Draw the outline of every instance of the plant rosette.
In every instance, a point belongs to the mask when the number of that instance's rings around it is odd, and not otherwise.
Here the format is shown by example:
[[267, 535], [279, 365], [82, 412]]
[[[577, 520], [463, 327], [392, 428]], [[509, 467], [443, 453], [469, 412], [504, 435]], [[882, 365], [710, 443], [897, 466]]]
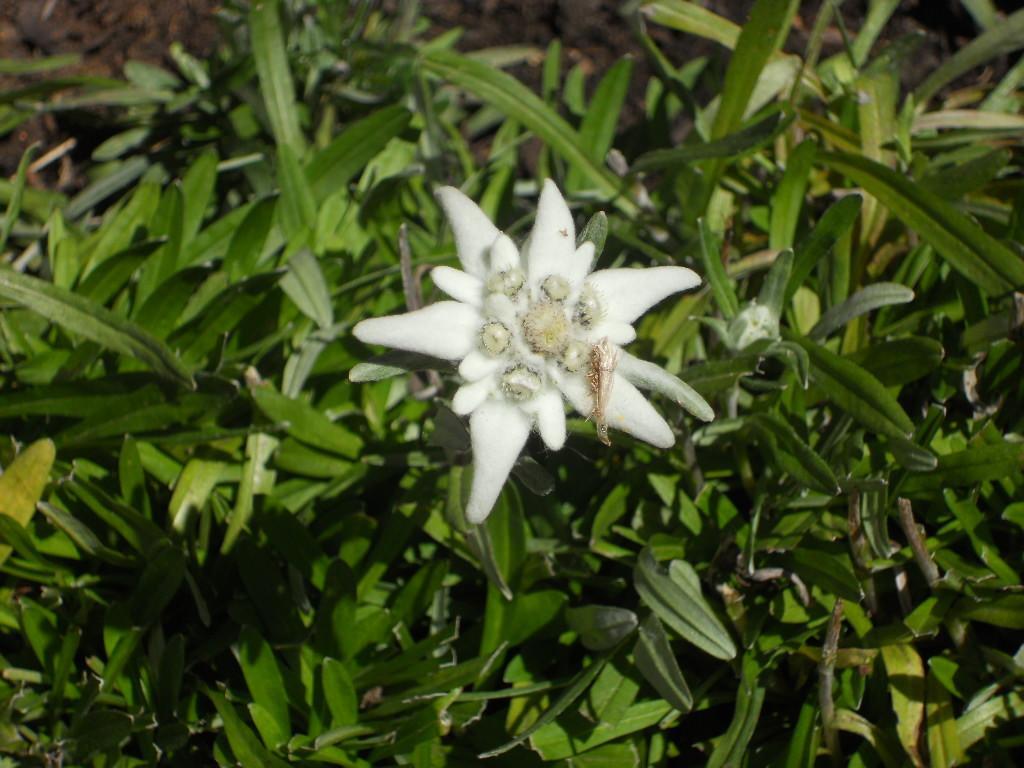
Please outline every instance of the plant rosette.
[[440, 188], [436, 195], [451, 225], [461, 270], [441, 265], [430, 272], [436, 286], [451, 298], [408, 313], [364, 320], [356, 325], [352, 333], [361, 341], [458, 362], [458, 372], [463, 382], [453, 397], [453, 411], [469, 418], [474, 472], [465, 514], [471, 523], [480, 524], [489, 514], [532, 429], [536, 429], [548, 450], [559, 451], [566, 441], [565, 401], [581, 415], [593, 419], [603, 442], [609, 426], [662, 449], [674, 445], [674, 432], [637, 387], [664, 393], [702, 420], [711, 421], [714, 411], [690, 386], [657, 366], [633, 357], [621, 348], [637, 337], [632, 324], [647, 310], [670, 295], [698, 287], [702, 280], [693, 270], [677, 266], [591, 270], [596, 256], [593, 241], [577, 245], [573, 217], [557, 186], [548, 179], [543, 186], [533, 229], [520, 250], [471, 199], [453, 187]]

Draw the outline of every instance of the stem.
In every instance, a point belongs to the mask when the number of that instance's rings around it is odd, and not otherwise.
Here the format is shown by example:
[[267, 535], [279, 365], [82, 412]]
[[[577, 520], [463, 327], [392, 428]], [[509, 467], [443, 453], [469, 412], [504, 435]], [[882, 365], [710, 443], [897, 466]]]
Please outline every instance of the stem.
[[877, 615], [878, 611], [877, 595], [872, 574], [868, 565], [869, 557], [869, 547], [863, 533], [860, 514], [860, 491], [855, 488], [850, 491], [848, 499], [848, 531], [853, 562], [857, 576], [861, 580], [867, 606], [869, 611], [873, 615]]
[[841, 765], [841, 755], [839, 747], [837, 730], [834, 723], [835, 715], [835, 708], [832, 694], [835, 664], [843, 610], [842, 601], [837, 598], [829, 623], [818, 669], [819, 677], [819, 707], [822, 718], [823, 736], [826, 748], [829, 752], [835, 765]]
[[941, 576], [929, 552], [914, 518], [911, 502], [907, 499], [902, 497], [897, 500], [900, 524], [911, 548], [916, 562], [930, 588], [934, 591], [935, 587]]

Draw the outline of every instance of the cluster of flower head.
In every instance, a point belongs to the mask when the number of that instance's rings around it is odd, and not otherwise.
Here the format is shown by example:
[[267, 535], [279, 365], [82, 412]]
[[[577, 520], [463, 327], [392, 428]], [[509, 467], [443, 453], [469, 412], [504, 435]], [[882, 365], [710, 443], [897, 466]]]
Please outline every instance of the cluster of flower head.
[[549, 450], [559, 450], [566, 440], [565, 401], [585, 417], [594, 417], [603, 440], [607, 425], [663, 448], [675, 442], [672, 430], [634, 385], [657, 388], [657, 382], [671, 378], [675, 393], [683, 390], [701, 418], [710, 418], [710, 408], [681, 382], [653, 366], [621, 353], [620, 346], [635, 339], [633, 321], [666, 296], [698, 286], [701, 278], [687, 268], [671, 266], [642, 269], [610, 269], [591, 272], [596, 252], [592, 241], [577, 245], [573, 218], [557, 187], [549, 180], [542, 190], [535, 224], [521, 251], [467, 196], [448, 186], [437, 193], [451, 225], [462, 270], [441, 266], [431, 271], [435, 285], [452, 298], [406, 314], [361, 321], [353, 331], [360, 340], [457, 361], [463, 383], [453, 398], [453, 411], [469, 416], [474, 463], [473, 485], [465, 511], [470, 522], [481, 522], [490, 511], [531, 430], [536, 429]]

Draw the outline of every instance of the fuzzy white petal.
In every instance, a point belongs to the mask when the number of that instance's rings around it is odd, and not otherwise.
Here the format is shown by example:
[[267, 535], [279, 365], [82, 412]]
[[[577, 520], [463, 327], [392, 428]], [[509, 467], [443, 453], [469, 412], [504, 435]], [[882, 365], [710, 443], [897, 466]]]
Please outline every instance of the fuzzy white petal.
[[491, 270], [500, 272], [512, 269], [517, 269], [521, 268], [520, 256], [518, 249], [510, 238], [503, 233], [499, 233], [490, 250], [490, 264]]
[[586, 278], [592, 267], [595, 254], [595, 247], [593, 242], [587, 241], [574, 251], [566, 268], [561, 274], [568, 279], [573, 291], [576, 295], [582, 287]]
[[671, 294], [691, 289], [700, 285], [701, 279], [695, 272], [683, 267], [666, 266], [641, 269], [611, 269], [594, 272], [585, 282], [596, 290], [604, 302], [609, 320], [631, 323], [650, 308]]
[[484, 402], [494, 389], [494, 381], [489, 378], [485, 378], [462, 386], [456, 391], [452, 401], [452, 410], [458, 415], [463, 416], [471, 414]]
[[589, 388], [582, 374], [570, 374], [562, 372], [549, 371], [549, 374], [573, 409], [583, 417], [589, 417], [593, 408], [593, 403]]
[[442, 187], [436, 191], [436, 196], [444, 211], [451, 226], [458, 256], [466, 272], [483, 279], [486, 272], [485, 257], [500, 233], [484, 212], [462, 192], [453, 187]]
[[522, 409], [534, 417], [538, 431], [547, 448], [554, 451], [560, 450], [564, 445], [566, 438], [566, 425], [565, 414], [562, 397], [557, 391], [549, 390], [540, 394], [532, 400], [522, 404]]
[[417, 352], [448, 360], [462, 359], [474, 348], [481, 321], [480, 313], [471, 306], [453, 301], [435, 303], [409, 313], [364, 320], [357, 324], [352, 333], [363, 343], [377, 344], [406, 351]]
[[485, 299], [484, 308], [484, 314], [488, 317], [504, 323], [507, 327], [512, 328], [516, 322], [517, 312], [517, 308], [515, 302], [507, 296], [500, 294], [491, 294]]
[[608, 426], [620, 430], [660, 448], [670, 448], [675, 442], [674, 434], [668, 424], [636, 387], [620, 374], [616, 372], [605, 416]]
[[587, 342], [594, 345], [607, 337], [612, 344], [623, 346], [630, 343], [636, 339], [635, 329], [630, 324], [615, 320], [602, 320], [587, 332]]
[[574, 223], [570, 210], [556, 185], [549, 179], [545, 183], [539, 199], [536, 219], [526, 247], [527, 273], [532, 284], [538, 285], [543, 278], [551, 274], [563, 274], [572, 266], [573, 258], [576, 252]]
[[471, 490], [465, 509], [469, 523], [478, 524], [484, 521], [491, 511], [498, 496], [528, 437], [531, 426], [529, 417], [517, 407], [495, 400], [487, 400], [476, 409], [470, 418], [470, 429], [474, 468]]
[[482, 304], [483, 296], [483, 283], [480, 279], [460, 270], [445, 266], [437, 266], [431, 272], [431, 277], [436, 286], [453, 299], [478, 307]]
[[492, 358], [477, 350], [470, 351], [459, 365], [459, 373], [462, 378], [470, 382], [477, 381], [496, 372], [506, 362], [499, 358]]

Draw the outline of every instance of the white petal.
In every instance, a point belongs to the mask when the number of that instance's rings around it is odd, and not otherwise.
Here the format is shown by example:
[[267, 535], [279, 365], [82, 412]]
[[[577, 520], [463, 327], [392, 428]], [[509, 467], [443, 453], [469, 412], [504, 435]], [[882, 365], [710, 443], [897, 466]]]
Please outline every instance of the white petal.
[[683, 267], [665, 266], [642, 269], [611, 269], [594, 272], [586, 279], [586, 283], [596, 289], [604, 302], [609, 319], [631, 323], [655, 304], [672, 294], [699, 286], [702, 280], [695, 272]]
[[563, 447], [566, 439], [566, 422], [562, 396], [556, 391], [550, 390], [544, 392], [521, 406], [523, 410], [531, 414], [535, 419], [538, 431], [545, 444], [550, 450], [557, 451]]
[[673, 445], [675, 441], [674, 434], [667, 423], [638, 389], [620, 374], [616, 372], [605, 416], [608, 426], [626, 432], [659, 448], [667, 448]]
[[402, 350], [422, 353], [449, 360], [462, 359], [473, 349], [482, 320], [477, 310], [468, 305], [452, 301], [442, 301], [405, 314], [368, 319], [357, 324], [352, 333], [363, 343], [378, 344]]
[[441, 187], [435, 194], [445, 213], [452, 229], [458, 256], [466, 272], [484, 279], [486, 270], [485, 256], [498, 236], [499, 231], [481, 209], [463, 193], [454, 187]]
[[589, 387], [582, 373], [572, 374], [561, 372], [554, 372], [549, 369], [549, 374], [556, 383], [559, 389], [577, 413], [584, 417], [589, 418], [593, 409], [593, 402]]
[[585, 279], [592, 267], [595, 251], [594, 242], [587, 241], [574, 251], [567, 269], [562, 273], [568, 280], [574, 291], [581, 289]]
[[515, 302], [507, 296], [500, 294], [491, 294], [485, 299], [484, 308], [484, 313], [488, 318], [492, 318], [500, 321], [510, 328], [514, 327], [517, 315], [517, 310]]
[[528, 275], [531, 282], [536, 285], [545, 277], [551, 274], [565, 274], [571, 267], [576, 248], [575, 243], [575, 228], [571, 213], [556, 185], [550, 179], [545, 182], [539, 201], [536, 219], [525, 249]]
[[453, 299], [479, 307], [483, 299], [483, 283], [481, 279], [460, 270], [445, 266], [437, 266], [431, 270], [431, 277], [436, 286]]
[[452, 402], [452, 409], [457, 415], [464, 416], [471, 414], [487, 399], [494, 389], [494, 381], [488, 377], [462, 386], [456, 392]]
[[606, 338], [615, 345], [622, 346], [631, 342], [636, 339], [636, 333], [631, 324], [614, 320], [602, 320], [586, 333], [588, 343], [595, 344]]
[[530, 418], [517, 407], [495, 400], [487, 400], [473, 412], [470, 421], [470, 428], [474, 468], [471, 490], [465, 509], [468, 522], [475, 524], [483, 522], [489, 514], [520, 452], [525, 444], [530, 431]]
[[490, 357], [477, 350], [473, 350], [466, 355], [459, 366], [459, 373], [463, 379], [469, 382], [477, 381], [496, 372], [504, 364], [501, 359]]
[[508, 236], [503, 233], [499, 233], [490, 250], [490, 266], [492, 271], [506, 271], [514, 268], [518, 269], [521, 268], [520, 254], [514, 243]]

